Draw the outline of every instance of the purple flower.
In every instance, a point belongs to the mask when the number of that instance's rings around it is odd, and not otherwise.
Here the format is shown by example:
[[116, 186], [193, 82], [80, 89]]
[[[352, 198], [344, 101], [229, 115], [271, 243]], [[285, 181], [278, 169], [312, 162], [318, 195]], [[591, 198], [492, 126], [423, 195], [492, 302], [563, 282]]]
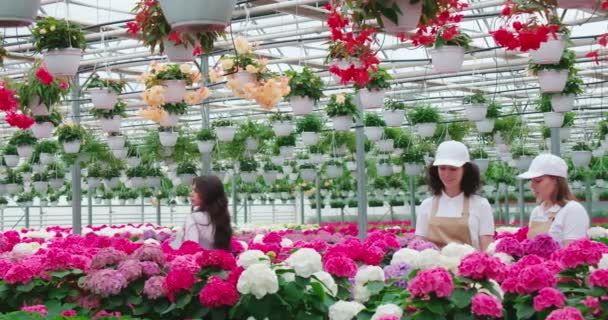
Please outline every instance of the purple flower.
[[144, 244], [132, 253], [132, 258], [142, 261], [154, 261], [160, 265], [164, 264], [166, 259], [164, 254], [159, 246], [150, 244]]
[[127, 280], [123, 274], [117, 270], [109, 269], [101, 269], [88, 274], [85, 280], [85, 287], [95, 294], [99, 295], [103, 297], [107, 297], [111, 295], [118, 295], [122, 289], [126, 288], [128, 283]]
[[147, 276], [153, 276], [157, 275], [161, 273], [161, 271], [157, 263], [156, 263], [152, 261], [143, 261], [139, 263], [141, 264], [143, 274]]
[[152, 230], [145, 230], [142, 236], [144, 240], [150, 239], [151, 238], [155, 238], [156, 234], [156, 232]]
[[145, 282], [143, 291], [144, 295], [150, 299], [156, 299], [167, 295], [166, 291], [163, 286], [164, 281], [164, 277], [160, 276], [153, 276]]
[[560, 244], [556, 241], [550, 236], [546, 234], [540, 234], [530, 240], [523, 241], [523, 247], [525, 254], [530, 255], [534, 254], [544, 258], [550, 258], [551, 254], [560, 248]]
[[118, 267], [118, 271], [122, 274], [124, 275], [128, 282], [129, 281], [133, 281], [141, 277], [142, 275], [142, 266], [140, 265], [140, 261], [132, 259], [128, 259], [120, 263]]
[[407, 248], [419, 251], [422, 251], [426, 249], [430, 249], [439, 250], [437, 246], [434, 243], [420, 239], [412, 239], [408, 244]]
[[112, 247], [106, 247], [108, 248], [103, 248], [97, 252], [97, 253], [92, 259], [91, 264], [91, 268], [96, 269], [101, 269], [110, 266], [115, 265], [124, 260], [126, 260], [127, 256], [124, 252], [117, 250]]
[[395, 286], [402, 289], [407, 289], [407, 280], [403, 278], [410, 273], [410, 266], [405, 263], [400, 263], [398, 264], [385, 266], [383, 270], [384, 270], [385, 276], [387, 280], [392, 279], [400, 279], [395, 282]]
[[523, 255], [524, 250], [521, 243], [515, 238], [513, 237], [506, 237], [501, 239], [498, 243], [496, 247], [496, 252], [502, 252], [511, 255], [511, 256], [520, 257]]

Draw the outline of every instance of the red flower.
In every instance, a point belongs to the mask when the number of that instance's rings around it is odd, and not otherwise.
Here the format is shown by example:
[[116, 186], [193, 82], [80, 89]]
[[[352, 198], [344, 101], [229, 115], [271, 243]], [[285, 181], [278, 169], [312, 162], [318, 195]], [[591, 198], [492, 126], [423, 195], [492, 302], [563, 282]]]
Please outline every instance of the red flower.
[[23, 130], [29, 129], [34, 123], [36, 121], [30, 117], [24, 114], [15, 112], [8, 112], [5, 117], [5, 121], [11, 126], [13, 127], [17, 127]]
[[127, 32], [127, 34], [135, 35], [136, 34], [140, 31], [141, 28], [139, 26], [136, 22], [130, 21], [132, 22], [127, 22], [127, 24], [126, 24], [128, 29]]
[[216, 308], [224, 306], [233, 306], [239, 301], [239, 295], [235, 285], [216, 276], [211, 276], [204, 288], [199, 292], [199, 300], [202, 305], [209, 308]]
[[62, 89], [67, 89], [69, 88], [69, 84], [66, 82], [62, 82], [59, 84], [59, 88]]
[[[604, 47], [608, 46], [608, 33], [601, 35], [598, 41], [599, 44]], [[607, 0], [607, 4], [608, 2], [608, 0]]]
[[593, 51], [586, 54], [585, 57], [589, 58], [593, 58], [596, 64], [599, 64], [600, 60], [599, 59], [599, 55], [597, 51]]
[[53, 77], [46, 69], [42, 68], [40, 68], [36, 73], [36, 77], [37, 77], [39, 81], [45, 85], [49, 85], [53, 82], [54, 78]]
[[197, 56], [203, 54], [203, 50], [202, 50], [201, 46], [196, 46], [193, 51], [192, 54], [193, 56]]
[[15, 97], [15, 93], [11, 90], [2, 86], [0, 86], [0, 110], [7, 112], [13, 112], [17, 110], [18, 103], [16, 98]]
[[501, 14], [505, 16], [510, 16], [511, 14], [511, 9], [508, 5], [506, 6], [502, 9], [502, 10]]
[[169, 40], [173, 42], [177, 45], [181, 44], [182, 42], [180, 38], [180, 36], [178, 32], [174, 31], [169, 34], [168, 39]]

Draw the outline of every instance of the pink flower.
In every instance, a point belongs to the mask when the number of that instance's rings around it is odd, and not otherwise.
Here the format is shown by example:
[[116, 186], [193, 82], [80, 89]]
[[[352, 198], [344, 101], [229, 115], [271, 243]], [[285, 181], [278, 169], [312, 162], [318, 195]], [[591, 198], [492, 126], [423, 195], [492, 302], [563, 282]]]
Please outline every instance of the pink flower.
[[599, 299], [595, 297], [589, 296], [588, 296], [583, 300], [580, 302], [588, 308], [595, 309], [600, 307], [599, 304]]
[[561, 309], [555, 310], [550, 313], [546, 319], [547, 320], [584, 320], [584, 318], [580, 311], [576, 308], [568, 306]]
[[112, 247], [106, 247], [108, 248], [103, 248], [97, 252], [97, 253], [93, 258], [91, 262], [91, 268], [96, 269], [102, 269], [109, 266], [117, 265], [120, 261], [126, 260], [127, 256], [124, 252], [117, 250]]
[[563, 306], [565, 302], [566, 298], [564, 294], [560, 291], [554, 288], [547, 287], [540, 290], [533, 300], [533, 306], [535, 310], [539, 312], [543, 310], [551, 307], [555, 307], [559, 308]]
[[112, 269], [102, 269], [100, 270], [96, 270], [86, 276], [85, 282], [85, 287], [95, 294], [105, 297], [113, 295], [118, 295], [122, 289], [127, 288], [128, 282], [126, 278], [120, 271]]
[[528, 254], [534, 254], [544, 258], [549, 258], [553, 252], [557, 251], [560, 247], [559, 243], [550, 236], [546, 234], [540, 234], [533, 238], [534, 239], [524, 241], [522, 246], [525, 253]]
[[104, 310], [102, 310], [100, 311], [92, 317], [92, 319], [96, 319], [106, 317], [114, 317], [119, 318], [123, 315], [119, 312], [111, 312], [111, 313]]
[[37, 77], [39, 81], [45, 85], [49, 85], [53, 82], [54, 78], [53, 77], [46, 69], [42, 68], [40, 68], [36, 73], [36, 77]]
[[65, 89], [64, 90], [69, 88], [69, 86], [67, 82], [63, 82], [63, 81], [59, 84], [59, 88], [61, 89]]
[[169, 272], [164, 280], [164, 287], [170, 300], [173, 301], [173, 295], [181, 290], [187, 290], [191, 288], [194, 283], [196, 279], [194, 275], [190, 272], [182, 269], [174, 270]]
[[582, 239], [571, 242], [566, 248], [556, 251], [553, 256], [553, 259], [561, 263], [565, 268], [575, 268], [580, 265], [598, 265], [603, 253], [608, 253], [608, 247], [601, 243], [592, 241], [588, 239]]
[[324, 269], [329, 273], [335, 276], [340, 277], [354, 277], [356, 274], [358, 269], [356, 263], [352, 259], [347, 256], [343, 255], [335, 255], [325, 261], [324, 265]]
[[118, 271], [123, 274], [128, 281], [132, 281], [136, 280], [142, 276], [143, 271], [139, 260], [129, 259], [119, 263], [118, 267]]
[[16, 111], [18, 106], [18, 102], [16, 98], [15, 97], [15, 92], [1, 85], [0, 86], [0, 110], [3, 111], [8, 112], [12, 112]]
[[399, 320], [401, 319], [397, 316], [393, 315], [383, 315], [379, 317], [378, 316], [377, 320]]
[[25, 265], [21, 264], [14, 264], [11, 268], [7, 270], [3, 280], [7, 283], [12, 284], [19, 283], [24, 284], [29, 283], [34, 275], [33, 271]]
[[141, 264], [143, 274], [147, 276], [152, 276], [157, 275], [161, 273], [161, 271], [159, 267], [155, 262], [151, 261], [143, 261], [139, 263]]
[[510, 270], [509, 275], [503, 282], [501, 286], [504, 291], [510, 293], [517, 293], [523, 295], [523, 294], [532, 293], [546, 287], [554, 287], [557, 282], [555, 275], [552, 271], [547, 269], [543, 264], [534, 264], [536, 265], [525, 266], [518, 274], [514, 274]]
[[150, 244], [144, 244], [144, 245], [135, 250], [131, 255], [132, 258], [137, 259], [141, 261], [151, 261], [155, 262], [160, 265], [164, 264], [166, 260], [165, 256], [162, 250], [159, 246]]
[[202, 305], [209, 308], [216, 308], [224, 306], [234, 306], [239, 300], [239, 295], [235, 285], [216, 276], [211, 276], [204, 288], [199, 292], [199, 300]]
[[48, 314], [47, 310], [45, 305], [44, 305], [38, 304], [40, 305], [24, 306], [19, 310], [21, 311], [34, 313], [38, 313], [44, 316]]
[[144, 285], [143, 294], [148, 298], [153, 300], [162, 297], [166, 296], [168, 294], [164, 288], [164, 284], [165, 278], [161, 276], [153, 276], [146, 280]]
[[452, 277], [448, 271], [440, 267], [441, 268], [428, 269], [420, 272], [410, 281], [409, 288], [411, 292], [414, 296], [422, 296], [430, 294], [434, 294], [440, 298], [450, 296], [454, 289]]
[[198, 263], [201, 268], [208, 267], [218, 267], [224, 270], [233, 270], [236, 266], [236, 260], [234, 256], [230, 252], [223, 250], [206, 250], [197, 254], [196, 262]]
[[191, 273], [195, 273], [200, 272], [201, 268], [197, 262], [197, 258], [193, 255], [184, 255], [175, 257], [172, 261], [168, 263], [170, 270], [185, 270]]
[[503, 280], [506, 273], [506, 265], [498, 258], [489, 256], [487, 253], [477, 252], [468, 255], [463, 258], [458, 267], [459, 275], [476, 280], [486, 280], [493, 279], [499, 281], [499, 282]]
[[74, 310], [65, 310], [61, 312], [60, 315], [66, 317], [73, 317], [77, 316], [77, 312]]
[[279, 243], [282, 241], [282, 237], [276, 232], [268, 232], [263, 238], [263, 243]]
[[521, 244], [518, 240], [513, 237], [507, 237], [500, 239], [496, 247], [496, 252], [502, 252], [510, 255], [513, 256], [519, 257], [523, 255], [523, 250], [524, 250]]
[[360, 256], [359, 259], [360, 260], [367, 265], [379, 265], [382, 261], [384, 257], [384, 252], [381, 248], [374, 245], [364, 249], [364, 250]]
[[599, 269], [592, 272], [589, 277], [589, 283], [594, 286], [597, 287], [608, 288], [608, 270], [606, 269]]
[[494, 296], [483, 293], [477, 293], [472, 300], [471, 309], [472, 313], [483, 318], [484, 316], [498, 318], [502, 317], [502, 305], [500, 301]]

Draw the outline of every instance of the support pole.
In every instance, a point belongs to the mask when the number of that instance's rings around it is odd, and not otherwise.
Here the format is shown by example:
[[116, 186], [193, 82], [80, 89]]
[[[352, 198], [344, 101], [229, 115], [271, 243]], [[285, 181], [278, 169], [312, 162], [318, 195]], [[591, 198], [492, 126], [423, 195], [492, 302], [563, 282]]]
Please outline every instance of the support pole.
[[30, 228], [30, 207], [26, 205], [25, 210], [25, 229]]
[[304, 199], [304, 192], [302, 188], [301, 187], [299, 191], [300, 201], [300, 217], [301, 221], [300, 222], [301, 224], [305, 224], [305, 218]]
[[141, 200], [141, 213], [140, 211], [141, 215], [141, 223], [145, 223], [145, 211], [144, 200], [143, 195], [140, 200]]
[[415, 227], [416, 225], [416, 206], [415, 199], [416, 201], [415, 188], [415, 177], [413, 176], [409, 176], [410, 196], [410, 201], [409, 199], [410, 205], [411, 216], [412, 222], [412, 226]]
[[519, 226], [522, 227], [524, 226], [524, 217], [525, 209], [524, 188], [524, 181], [520, 179], [518, 182], [518, 189], [519, 193], [518, 195], [519, 215], [519, 219], [520, 221]]
[[505, 220], [507, 225], [510, 224], [510, 207], [509, 203], [510, 201], [509, 196], [508, 185], [505, 189]]
[[318, 171], [315, 178], [316, 192], [315, 191], [316, 202], [316, 207], [317, 223], [320, 224], [322, 220], [321, 211], [321, 199], [320, 190], [321, 186], [320, 179], [320, 174]]
[[500, 184], [498, 184], [497, 187], [495, 195], [495, 202], [497, 210], [496, 210], [498, 214], [497, 220], [500, 221], [502, 220], [501, 208], [500, 201]]
[[[81, 170], [79, 158], [77, 159], [72, 167], [72, 233], [80, 235], [82, 231], [82, 210]], [[73, 121], [79, 124], [81, 122], [80, 113], [80, 103], [79, 98], [80, 94], [79, 81], [79, 76], [77, 73], [73, 79], [71, 91]]]
[[560, 144], [561, 144], [560, 132], [560, 128], [551, 128], [551, 153], [557, 156], [561, 156]]
[[[207, 84], [206, 78], [209, 73], [209, 56], [205, 55], [201, 56], [200, 63], [200, 71], [202, 75], [201, 85], [206, 86]], [[206, 129], [210, 127], [209, 102], [206, 101], [205, 100], [201, 106], [202, 122], [202, 128]], [[201, 175], [206, 175], [211, 173], [211, 153], [206, 153], [201, 155], [202, 167]]]
[[592, 204], [592, 191], [591, 187], [592, 183], [591, 178], [588, 174], [585, 180], [585, 191], [586, 197], [585, 206], [590, 218], [593, 218], [593, 214], [592, 209], [593, 209]]
[[[108, 214], [109, 220], [109, 225], [112, 225], [113, 223], [113, 218], [112, 214], [111, 201], [108, 205], [108, 210], [109, 210]], [[107, 199], [103, 199], [103, 202], [107, 201], [105, 200]]]
[[0, 230], [4, 230], [4, 208], [1, 208], [0, 211]]
[[162, 221], [161, 220], [161, 201], [159, 198], [156, 205], [156, 224], [160, 226]]
[[249, 205], [248, 194], [247, 194], [244, 201], [244, 213], [245, 221], [247, 221], [247, 217], [249, 213]]
[[362, 242], [367, 236], [367, 208], [368, 204], [367, 197], [367, 177], [366, 172], [365, 149], [365, 138], [363, 124], [364, 111], [361, 105], [359, 96], [355, 94], [355, 103], [360, 113], [356, 121], [356, 159], [357, 179], [358, 213], [359, 238]]
[[232, 197], [232, 212], [235, 226], [236, 225], [238, 225], [237, 214], [237, 182], [236, 169], [232, 177], [232, 191], [231, 189]]
[[88, 218], [88, 225], [91, 226], [93, 225], [93, 209], [92, 196], [92, 192], [88, 192], [87, 195], [87, 200]]

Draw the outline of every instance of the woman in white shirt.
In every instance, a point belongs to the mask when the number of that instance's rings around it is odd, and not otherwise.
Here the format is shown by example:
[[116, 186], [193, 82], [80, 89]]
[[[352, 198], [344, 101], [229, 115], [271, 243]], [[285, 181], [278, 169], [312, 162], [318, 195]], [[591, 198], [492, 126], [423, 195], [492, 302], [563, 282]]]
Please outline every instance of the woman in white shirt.
[[187, 216], [183, 226], [178, 232], [177, 236], [171, 244], [172, 248], [178, 248], [185, 241], [189, 240], [199, 243], [203, 248], [210, 249], [216, 249], [231, 250], [231, 240], [233, 232], [230, 221], [230, 215], [228, 209], [228, 203], [222, 182], [218, 177], [211, 175], [194, 178], [192, 191], [190, 197], [193, 208], [193, 212]]
[[486, 199], [476, 194], [481, 184], [479, 168], [471, 162], [467, 147], [462, 143], [455, 141], [445, 141], [438, 146], [434, 163], [428, 168], [427, 177], [427, 183], [433, 196], [423, 201], [419, 208], [415, 234], [420, 238], [432, 242], [441, 247], [453, 242], [467, 244], [484, 251], [493, 240], [494, 232], [494, 224], [491, 206]]
[[551, 154], [541, 154], [532, 161], [528, 171], [518, 176], [522, 179], [530, 179], [530, 185], [540, 204], [533, 209], [530, 218], [528, 236], [529, 240], [539, 234], [547, 234], [565, 246], [574, 240], [586, 237], [590, 222], [589, 217], [584, 207], [579, 203], [575, 201], [567, 181], [568, 168], [566, 162], [559, 157]]

